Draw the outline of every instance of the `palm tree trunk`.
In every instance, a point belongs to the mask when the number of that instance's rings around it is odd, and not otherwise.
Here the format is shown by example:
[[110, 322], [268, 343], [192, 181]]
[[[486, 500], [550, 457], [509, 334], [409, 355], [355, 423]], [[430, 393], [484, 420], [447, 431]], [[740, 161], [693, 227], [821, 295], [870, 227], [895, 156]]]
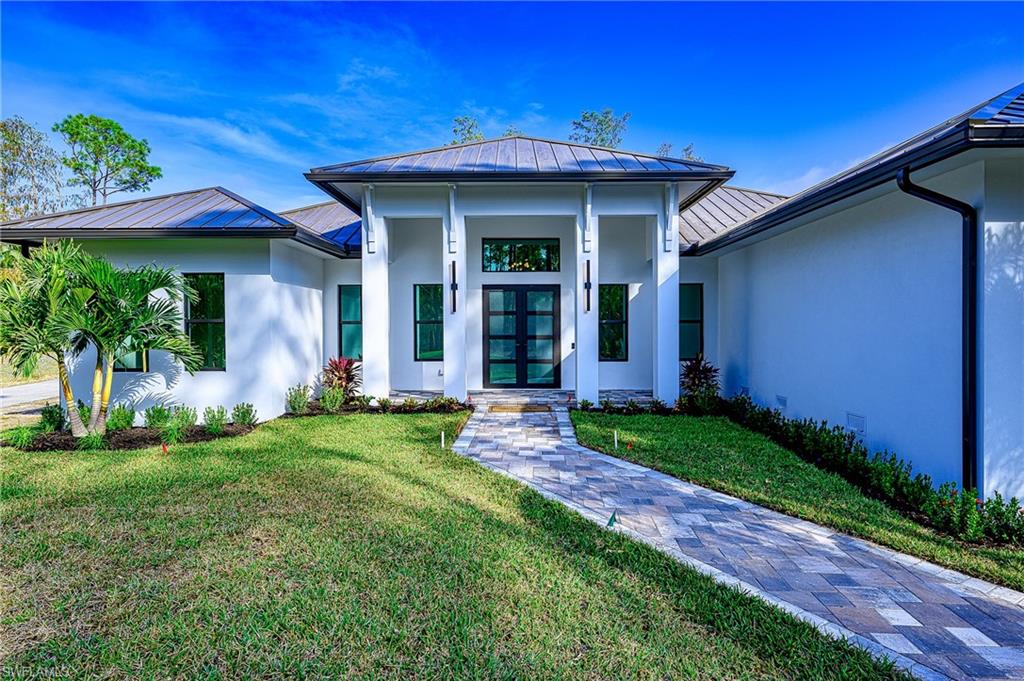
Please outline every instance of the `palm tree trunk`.
[[112, 389], [112, 385], [113, 367], [115, 359], [112, 353], [106, 354], [106, 366], [100, 404], [100, 412], [96, 427], [96, 432], [105, 433], [105, 429]]
[[103, 356], [97, 348], [97, 355], [92, 387], [92, 395], [91, 410], [88, 428], [89, 432], [94, 432], [97, 426], [100, 412], [103, 375]]
[[60, 388], [65, 401], [72, 434], [75, 437], [83, 437], [87, 432], [77, 408], [69, 379], [67, 368], [63, 358], [59, 357], [57, 360]]

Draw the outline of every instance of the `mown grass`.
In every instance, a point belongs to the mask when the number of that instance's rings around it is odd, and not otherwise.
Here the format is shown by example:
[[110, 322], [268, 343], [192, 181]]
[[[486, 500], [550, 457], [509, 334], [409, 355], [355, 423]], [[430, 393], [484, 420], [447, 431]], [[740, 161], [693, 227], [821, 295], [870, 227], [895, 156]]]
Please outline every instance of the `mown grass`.
[[159, 451], [29, 454], [0, 449], [4, 546], [0, 562], [0, 676], [248, 678], [298, 676], [362, 678], [875, 678], [897, 676], [892, 669], [751, 598], [720, 586], [648, 547], [591, 524], [561, 506], [438, 446], [441, 428], [450, 442], [464, 415], [363, 415], [277, 420], [244, 437], [176, 447], [166, 456]]
[[[969, 545], [941, 535], [867, 496], [837, 475], [819, 469], [761, 435], [745, 429], [721, 417], [626, 415], [573, 412], [572, 417], [580, 443], [684, 479], [902, 551], [930, 561], [1017, 589], [1024, 589], [1024, 551], [1012, 548]], [[614, 433], [619, 432], [620, 448], [614, 450]]]

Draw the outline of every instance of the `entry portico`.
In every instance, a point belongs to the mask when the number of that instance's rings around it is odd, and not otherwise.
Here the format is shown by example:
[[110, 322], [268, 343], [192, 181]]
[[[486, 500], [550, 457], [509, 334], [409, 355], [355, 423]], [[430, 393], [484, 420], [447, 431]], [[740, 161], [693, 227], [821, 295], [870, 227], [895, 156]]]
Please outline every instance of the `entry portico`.
[[[465, 400], [468, 391], [490, 388], [561, 388], [596, 403], [601, 389], [645, 389], [669, 403], [678, 397], [679, 310], [679, 211], [731, 178], [731, 170], [718, 166], [525, 137], [512, 137], [314, 169], [306, 177], [362, 217], [359, 227], [363, 384], [366, 395], [386, 395], [392, 390], [443, 390], [446, 395]], [[618, 284], [629, 301], [628, 351], [613, 361], [631, 364], [626, 372], [600, 360], [599, 284]], [[420, 340], [436, 330], [436, 321], [418, 316], [427, 286], [439, 284], [442, 301], [443, 356], [419, 354]]]

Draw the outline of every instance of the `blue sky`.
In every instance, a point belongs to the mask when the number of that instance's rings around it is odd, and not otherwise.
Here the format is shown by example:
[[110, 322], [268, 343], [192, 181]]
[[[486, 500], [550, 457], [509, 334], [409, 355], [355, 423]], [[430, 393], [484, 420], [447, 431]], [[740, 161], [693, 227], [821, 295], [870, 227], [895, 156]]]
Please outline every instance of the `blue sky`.
[[738, 170], [734, 184], [791, 194], [1024, 80], [1024, 3], [962, 4], [454, 4], [163, 3], [144, 4], [4, 3], [0, 9], [3, 116], [19, 114], [45, 130], [66, 114], [82, 111], [112, 117], [153, 146], [152, 160], [165, 171], [151, 191], [161, 193], [219, 183], [277, 211], [325, 199], [300, 176], [309, 167], [447, 143], [454, 115], [476, 114], [487, 135], [498, 135], [511, 123], [537, 136], [565, 138], [579, 110], [608, 107], [633, 114], [622, 148], [653, 152], [660, 143], [695, 144], [698, 155]]

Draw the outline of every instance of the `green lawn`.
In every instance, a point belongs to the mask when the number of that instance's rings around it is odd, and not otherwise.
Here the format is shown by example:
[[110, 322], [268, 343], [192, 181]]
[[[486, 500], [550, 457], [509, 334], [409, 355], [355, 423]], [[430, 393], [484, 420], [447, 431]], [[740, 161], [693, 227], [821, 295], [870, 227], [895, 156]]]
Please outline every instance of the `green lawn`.
[[761, 602], [727, 589], [641, 544], [596, 526], [520, 485], [438, 447], [442, 427], [450, 442], [464, 415], [325, 416], [274, 421], [245, 436], [161, 451], [26, 454], [0, 448], [4, 545], [0, 560], [0, 676], [230, 677], [495, 678], [885, 678], [896, 674], [860, 651], [829, 639]]
[[[1018, 589], [1024, 588], [1024, 551], [1017, 549], [971, 546], [952, 540], [910, 520], [880, 502], [867, 497], [840, 477], [823, 471], [760, 435], [747, 430], [724, 418], [677, 416], [625, 415], [573, 412], [572, 418], [580, 443], [684, 479], [902, 551], [939, 564]], [[620, 448], [615, 451], [613, 441], [615, 429], [619, 432]]]
[[57, 377], [57, 365], [55, 361], [49, 358], [41, 358], [39, 361], [35, 370], [31, 375], [27, 377], [15, 372], [13, 367], [4, 361], [0, 361], [0, 385], [8, 386], [41, 381]]

